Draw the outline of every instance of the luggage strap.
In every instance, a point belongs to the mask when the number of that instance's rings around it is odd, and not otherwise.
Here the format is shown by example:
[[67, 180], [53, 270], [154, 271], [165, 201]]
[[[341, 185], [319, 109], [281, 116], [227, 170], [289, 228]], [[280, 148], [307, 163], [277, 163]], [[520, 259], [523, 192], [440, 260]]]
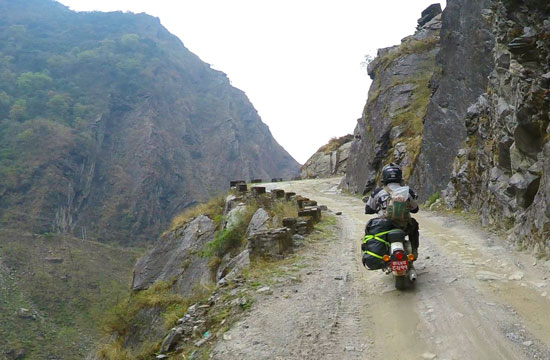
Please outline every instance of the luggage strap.
[[403, 231], [399, 229], [393, 229], [391, 230], [379, 233], [372, 235], [365, 235], [362, 242], [365, 243], [369, 240], [374, 239], [383, 243], [389, 247], [391, 246], [390, 243], [379, 237], [389, 233], [397, 231]]
[[365, 251], [365, 254], [367, 254], [377, 258], [383, 260], [383, 257], [370, 251]]
[[[381, 242], [385, 244], [386, 246], [391, 247], [391, 245], [392, 244], [379, 237], [395, 231], [402, 231], [399, 229], [393, 229], [391, 230], [379, 233], [372, 235], [365, 235], [363, 239], [363, 243], [365, 243], [369, 240], [375, 239], [376, 240]], [[364, 251], [364, 253], [370, 255], [379, 259], [383, 260], [383, 257], [379, 255], [367, 250], [368, 251]]]

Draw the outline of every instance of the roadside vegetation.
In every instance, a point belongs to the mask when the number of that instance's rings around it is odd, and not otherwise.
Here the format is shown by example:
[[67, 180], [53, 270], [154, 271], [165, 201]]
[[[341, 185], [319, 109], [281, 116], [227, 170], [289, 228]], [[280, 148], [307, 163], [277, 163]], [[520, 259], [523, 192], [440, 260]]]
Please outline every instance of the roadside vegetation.
[[[336, 220], [329, 216], [324, 216], [313, 232], [305, 238], [303, 249], [280, 260], [259, 260], [252, 262], [250, 267], [244, 270], [241, 277], [236, 281], [228, 281], [226, 286], [220, 287], [215, 285], [195, 288], [191, 297], [185, 297], [173, 292], [173, 282], [158, 282], [146, 290], [135, 292], [127, 295], [108, 311], [103, 320], [104, 337], [111, 337], [111, 341], [101, 346], [96, 353], [100, 359], [119, 360], [149, 358], [157, 354], [166, 335], [179, 319], [184, 316], [191, 305], [211, 305], [202, 319], [209, 335], [195, 334], [192, 340], [186, 342], [169, 358], [176, 359], [192, 355], [197, 359], [207, 359], [214, 342], [209, 341], [197, 347], [196, 342], [202, 338], [218, 339], [254, 304], [256, 291], [261, 286], [269, 286], [306, 266], [303, 253], [309, 244], [326, 240], [333, 231]], [[232, 226], [224, 227], [228, 219], [223, 216], [224, 202], [217, 198], [188, 210], [174, 218], [170, 231], [177, 231], [196, 216], [207, 213], [209, 217], [217, 218], [218, 229], [213, 238], [198, 255], [208, 258], [213, 275], [226, 253], [237, 254], [246, 247], [246, 229], [255, 211], [260, 207], [264, 208], [272, 218], [271, 225], [276, 227], [281, 226], [283, 217], [297, 217], [297, 202], [272, 200], [269, 196], [247, 197], [237, 218], [233, 220]], [[128, 349], [128, 343], [139, 344], [139, 349]], [[212, 297], [217, 299], [212, 306]]]
[[0, 238], [0, 292], [2, 296], [0, 303], [0, 334], [3, 344], [1, 349], [5, 351], [23, 351], [28, 358], [66, 357], [68, 353], [74, 358], [84, 357], [101, 335], [99, 324], [105, 312], [128, 294], [131, 272], [136, 259], [143, 250], [137, 249], [123, 249], [94, 242], [51, 234], [38, 235], [22, 234], [18, 231], [3, 229]]

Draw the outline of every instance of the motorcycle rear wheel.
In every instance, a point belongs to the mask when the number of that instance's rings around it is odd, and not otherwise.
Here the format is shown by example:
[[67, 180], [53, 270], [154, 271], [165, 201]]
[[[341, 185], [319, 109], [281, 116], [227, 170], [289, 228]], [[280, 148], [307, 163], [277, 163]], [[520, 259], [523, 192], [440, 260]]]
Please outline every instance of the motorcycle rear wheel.
[[404, 290], [406, 287], [407, 281], [407, 277], [405, 276], [395, 276], [395, 288], [398, 290]]

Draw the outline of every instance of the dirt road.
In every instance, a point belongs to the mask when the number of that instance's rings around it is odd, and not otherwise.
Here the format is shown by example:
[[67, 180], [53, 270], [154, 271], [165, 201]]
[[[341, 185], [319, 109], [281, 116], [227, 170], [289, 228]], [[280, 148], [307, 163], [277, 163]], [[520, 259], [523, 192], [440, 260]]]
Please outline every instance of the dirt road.
[[215, 359], [505, 359], [550, 359], [550, 261], [538, 260], [528, 254], [515, 252], [502, 240], [473, 225], [461, 220], [424, 211], [415, 216], [421, 226], [421, 245], [416, 266], [419, 276], [415, 287], [405, 291], [395, 291], [392, 277], [377, 271], [366, 271], [361, 264], [360, 242], [365, 224], [369, 217], [363, 214], [363, 204], [359, 198], [341, 194], [336, 187], [339, 179], [325, 179], [273, 184], [269, 186], [296, 192], [326, 205], [334, 212], [340, 211], [338, 238], [319, 245], [308, 259], [310, 265], [301, 271], [301, 283], [281, 286], [256, 304], [248, 316], [232, 328], [217, 345], [213, 353]]

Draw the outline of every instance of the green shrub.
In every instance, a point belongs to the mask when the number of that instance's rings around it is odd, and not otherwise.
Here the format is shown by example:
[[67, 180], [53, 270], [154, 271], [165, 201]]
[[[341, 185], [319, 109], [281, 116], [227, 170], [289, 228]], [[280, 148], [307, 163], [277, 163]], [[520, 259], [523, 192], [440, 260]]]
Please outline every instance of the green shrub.
[[426, 202], [426, 206], [429, 207], [433, 204], [440, 198], [440, 193], [438, 192], [436, 192], [432, 194]]
[[216, 256], [220, 257], [232, 250], [240, 248], [243, 243], [248, 223], [241, 219], [239, 219], [232, 227], [221, 230], [216, 233], [213, 240], [206, 244], [205, 249], [201, 252], [201, 256], [207, 257]]

